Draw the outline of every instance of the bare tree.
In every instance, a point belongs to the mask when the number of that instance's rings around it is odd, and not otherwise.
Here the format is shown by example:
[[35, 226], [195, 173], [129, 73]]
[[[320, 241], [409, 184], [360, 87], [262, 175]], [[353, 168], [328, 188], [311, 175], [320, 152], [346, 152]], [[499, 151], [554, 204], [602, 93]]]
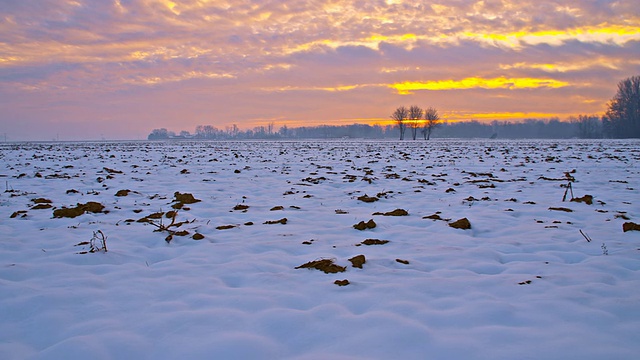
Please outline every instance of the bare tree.
[[423, 109], [415, 105], [414, 105], [409, 108], [409, 114], [408, 116], [411, 121], [409, 124], [411, 126], [412, 132], [412, 139], [416, 141], [417, 134], [417, 130], [420, 124], [420, 122], [422, 118], [423, 113]]
[[436, 109], [432, 107], [428, 107], [424, 112], [424, 116], [425, 120], [422, 131], [425, 140], [429, 140], [431, 134], [434, 129], [440, 125], [440, 118]]
[[400, 131], [400, 140], [404, 140], [404, 136], [406, 128], [406, 121], [409, 115], [409, 111], [408, 110], [405, 106], [401, 106], [396, 109], [391, 116], [391, 120], [392, 119], [397, 122], [397, 125]]
[[614, 137], [619, 138], [633, 138], [640, 137], [640, 75], [638, 76], [633, 76], [622, 81], [618, 85], [618, 90], [613, 99], [609, 102], [606, 114], [606, 126]]

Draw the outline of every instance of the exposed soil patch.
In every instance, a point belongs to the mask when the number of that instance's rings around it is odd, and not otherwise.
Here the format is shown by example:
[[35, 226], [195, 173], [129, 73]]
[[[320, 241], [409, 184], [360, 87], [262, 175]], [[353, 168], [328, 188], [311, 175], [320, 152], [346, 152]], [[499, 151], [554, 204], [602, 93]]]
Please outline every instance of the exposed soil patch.
[[549, 207], [549, 210], [555, 211], [572, 212], [573, 212], [573, 210], [568, 208], [562, 207]]
[[353, 225], [354, 228], [358, 230], [362, 230], [371, 229], [375, 228], [377, 225], [373, 220], [374, 219], [371, 219], [367, 222], [361, 221], [357, 224]]
[[216, 227], [217, 230], [224, 230], [231, 229], [236, 227], [236, 225], [224, 225]]
[[296, 269], [305, 268], [312, 269], [316, 269], [322, 271], [326, 273], [337, 273], [346, 271], [346, 267], [340, 266], [334, 263], [334, 259], [319, 259], [321, 260], [316, 260], [308, 262], [295, 268]]
[[288, 219], [287, 218], [282, 218], [282, 219], [271, 221], [267, 221], [263, 223], [265, 224], [283, 224], [283, 225], [287, 223]]
[[31, 200], [31, 201], [36, 204], [51, 204], [52, 202], [51, 200], [44, 198], [35, 198]]
[[370, 239], [366, 239], [360, 244], [369, 246], [372, 245], [383, 245], [389, 243], [389, 240]]
[[127, 189], [123, 189], [116, 192], [115, 196], [120, 197], [128, 196], [131, 191]]
[[437, 213], [427, 216], [423, 217], [423, 219], [439, 220], [443, 221], [447, 221], [447, 222], [451, 220], [452, 219], [445, 219], [440, 216], [440, 212], [435, 212]]
[[408, 265], [410, 262], [407, 260], [400, 259], [396, 259], [395, 261], [402, 264]]
[[245, 211], [250, 207], [247, 205], [243, 204], [239, 204], [235, 206], [234, 206], [233, 210], [238, 211]]
[[14, 212], [13, 212], [10, 217], [11, 218], [15, 218], [19, 216], [24, 217], [28, 216], [27, 215], [27, 211], [25, 210], [19, 210]]
[[467, 218], [463, 218], [451, 223], [449, 223], [449, 226], [458, 229], [462, 229], [464, 230], [471, 229], [471, 225], [469, 220]]
[[195, 233], [192, 237], [193, 240], [201, 240], [205, 238], [205, 236], [199, 233]]
[[334, 283], [335, 284], [339, 286], [346, 286], [350, 284], [350, 282], [346, 279], [342, 280], [335, 280]]
[[284, 210], [284, 207], [282, 206], [277, 206], [273, 207], [269, 210], [272, 211], [279, 211]]
[[357, 199], [366, 203], [371, 203], [379, 200], [379, 198], [377, 197], [371, 197], [366, 194], [365, 195], [359, 196]]
[[123, 174], [123, 172], [118, 170], [112, 169], [107, 167], [103, 167], [103, 170], [110, 174]]
[[395, 210], [388, 212], [385, 213], [377, 212], [372, 215], [394, 216], [408, 216], [409, 214], [406, 210], [402, 209], [395, 209]]
[[638, 224], [631, 222], [625, 222], [623, 225], [623, 232], [632, 231], [640, 231], [640, 224]]
[[179, 192], [175, 192], [174, 194], [175, 200], [173, 201], [175, 201], [182, 204], [191, 204], [196, 203], [202, 201], [198, 199], [197, 199], [190, 193], [185, 193], [183, 194]]
[[32, 207], [31, 208], [32, 210], [47, 209], [52, 208], [52, 206], [51, 204], [43, 203], [39, 203]]
[[362, 266], [365, 262], [366, 264], [366, 259], [364, 255], [361, 254], [351, 258], [349, 260], [352, 264], [353, 267], [362, 269]]
[[588, 205], [592, 205], [593, 203], [593, 196], [591, 195], [584, 195], [583, 197], [577, 198], [573, 198], [569, 201], [574, 202], [584, 203]]
[[101, 213], [104, 209], [104, 205], [97, 202], [89, 202], [85, 204], [78, 203], [76, 207], [72, 208], [63, 208], [54, 210], [53, 213], [54, 218], [60, 218], [65, 217], [70, 218], [74, 218], [81, 215], [85, 213]]

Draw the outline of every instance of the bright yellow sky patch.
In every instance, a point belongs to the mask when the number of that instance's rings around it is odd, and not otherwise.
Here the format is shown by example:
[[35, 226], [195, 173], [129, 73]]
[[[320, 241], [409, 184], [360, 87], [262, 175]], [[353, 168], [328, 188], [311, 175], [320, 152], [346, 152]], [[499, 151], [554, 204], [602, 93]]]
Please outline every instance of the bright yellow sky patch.
[[504, 78], [506, 77], [490, 78], [470, 77], [460, 80], [441, 80], [421, 82], [415, 81], [408, 81], [389, 85], [389, 87], [396, 89], [398, 93], [403, 95], [410, 94], [414, 91], [423, 90], [457, 90], [477, 88], [490, 89], [508, 89], [512, 90], [519, 89], [542, 88], [542, 87], [553, 88], [568, 86], [569, 83], [552, 79], [522, 78]]

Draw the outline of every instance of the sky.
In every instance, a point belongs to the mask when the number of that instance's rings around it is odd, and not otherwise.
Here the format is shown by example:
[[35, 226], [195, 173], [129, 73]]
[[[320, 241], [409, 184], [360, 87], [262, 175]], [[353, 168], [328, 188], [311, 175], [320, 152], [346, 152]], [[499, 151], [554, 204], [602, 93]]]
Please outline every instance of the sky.
[[276, 0], [76, 0], [0, 0], [0, 136], [9, 140], [44, 140], [143, 139], [155, 128], [193, 131], [197, 125], [212, 125], [222, 129], [235, 124], [243, 130], [274, 123], [275, 128], [360, 123], [387, 124], [395, 108], [402, 106], [434, 107], [446, 121], [480, 120], [484, 121], [558, 117], [562, 120], [581, 114], [602, 114], [621, 80], [640, 73], [640, 14], [636, 0], [611, 1], [465, 0], [439, 1], [369, 0], [354, 1]]

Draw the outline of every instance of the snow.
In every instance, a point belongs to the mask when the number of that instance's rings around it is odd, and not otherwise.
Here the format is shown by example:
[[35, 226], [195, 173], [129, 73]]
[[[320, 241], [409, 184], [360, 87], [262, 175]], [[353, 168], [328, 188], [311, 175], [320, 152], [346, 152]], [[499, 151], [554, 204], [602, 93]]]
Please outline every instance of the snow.
[[[0, 198], [0, 359], [212, 359], [427, 359], [634, 359], [640, 350], [640, 231], [622, 232], [623, 222], [638, 222], [640, 141], [472, 141], [440, 140], [425, 142], [311, 141], [291, 142], [148, 142], [0, 143], [0, 177], [6, 187]], [[199, 200], [178, 211], [175, 218], [189, 234], [164, 241], [170, 233], [154, 231], [171, 223], [170, 217], [148, 223], [137, 221], [153, 213], [171, 211], [175, 192], [189, 193]], [[105, 205], [105, 212], [84, 214], [74, 218], [54, 218], [53, 210], [93, 201]], [[319, 259], [333, 259], [347, 271], [335, 274], [295, 267]], [[88, 242], [99, 229], [106, 235], [107, 251], [88, 252]], [[593, 195], [593, 205], [562, 200], [570, 176], [574, 197]], [[362, 269], [354, 268], [348, 259], [362, 253], [367, 259]], [[454, 229], [447, 224], [467, 217], [472, 229]], [[51, 200], [52, 209], [33, 209], [36, 197]], [[352, 225], [373, 219], [377, 227], [359, 232]], [[408, 216], [371, 215], [401, 208], [408, 211]], [[366, 239], [389, 240], [385, 245], [360, 245]], [[356, 199], [366, 194], [380, 200], [368, 204]], [[338, 286], [333, 281], [347, 279], [350, 285]], [[423, 218], [437, 213], [444, 221]], [[131, 190], [127, 196], [114, 196], [120, 190]], [[245, 210], [233, 210], [239, 203], [250, 206]], [[264, 224], [286, 218], [286, 224]], [[194, 233], [205, 235], [203, 240], [193, 240]], [[567, 207], [572, 213], [548, 209]]]

